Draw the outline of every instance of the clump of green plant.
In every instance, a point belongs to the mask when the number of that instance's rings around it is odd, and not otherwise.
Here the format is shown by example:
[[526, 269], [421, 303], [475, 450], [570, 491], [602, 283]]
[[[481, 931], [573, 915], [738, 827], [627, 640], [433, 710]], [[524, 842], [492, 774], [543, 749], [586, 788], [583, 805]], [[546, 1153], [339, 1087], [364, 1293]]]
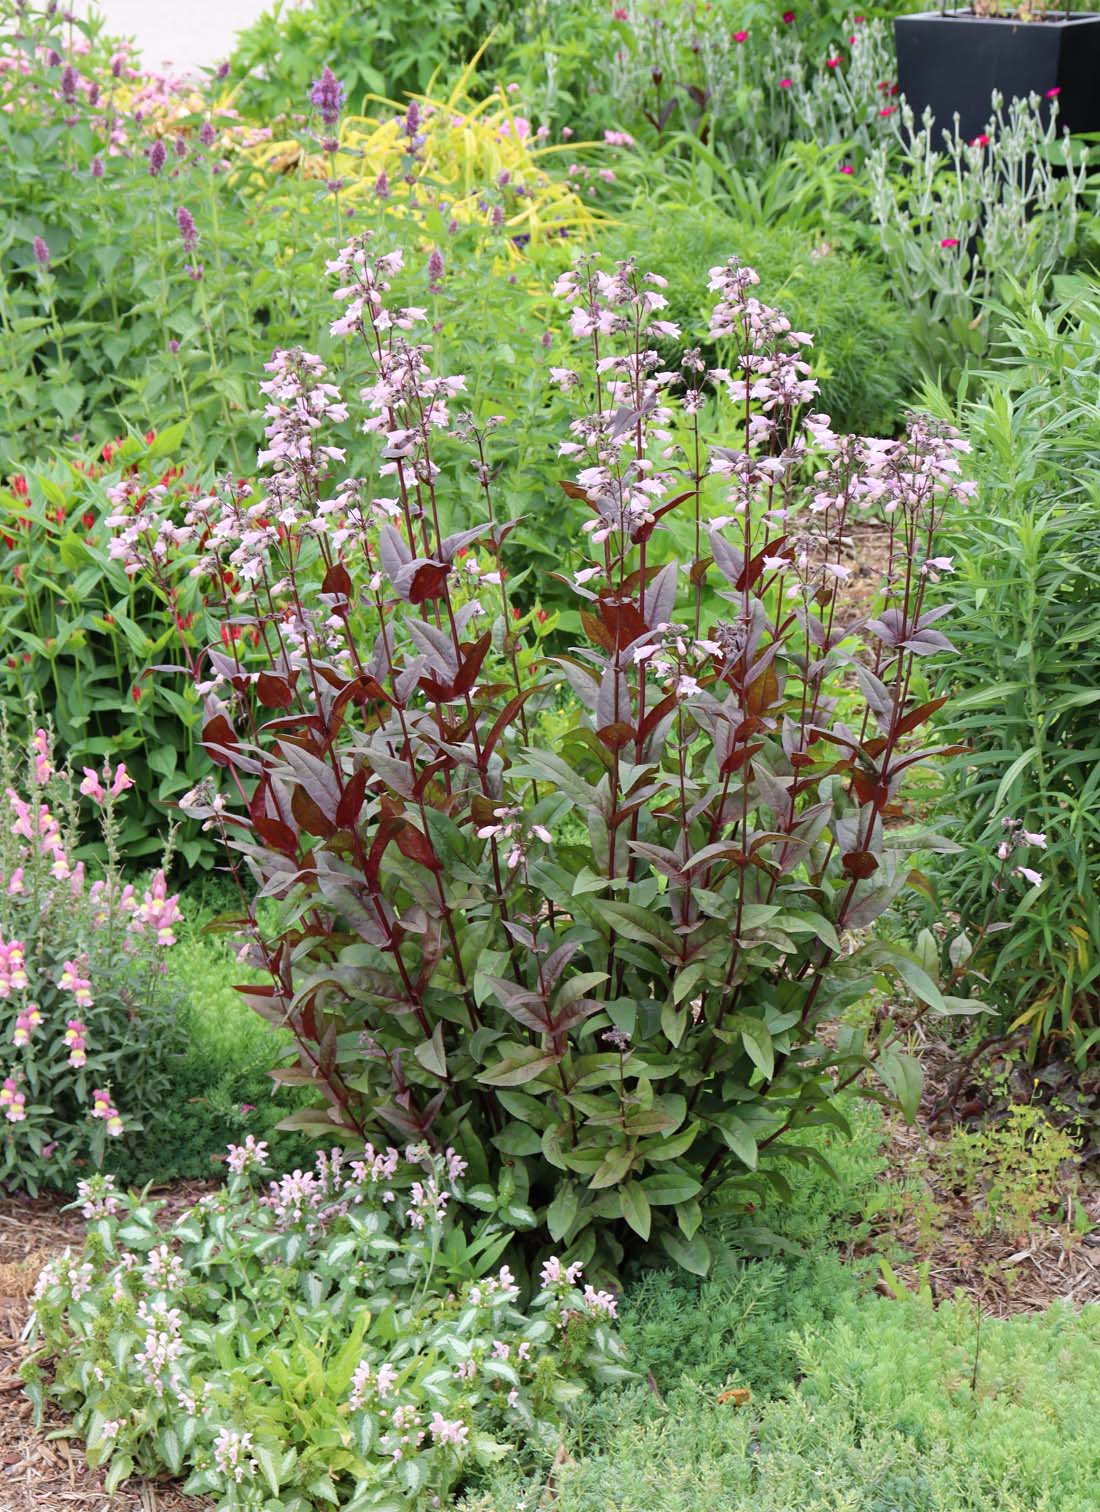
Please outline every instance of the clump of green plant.
[[513, 1235], [492, 1218], [478, 1218], [464, 1234], [465, 1164], [452, 1150], [434, 1156], [426, 1145], [363, 1151], [349, 1163], [339, 1148], [319, 1155], [315, 1166], [254, 1191], [248, 1176], [264, 1165], [266, 1146], [250, 1139], [229, 1151], [230, 1183], [162, 1230], [154, 1202], [119, 1194], [108, 1176], [81, 1185], [80, 1202], [91, 1227], [84, 1251], [47, 1264], [36, 1290], [31, 1338], [38, 1348], [22, 1370], [38, 1414], [50, 1400], [72, 1415], [92, 1465], [106, 1467], [108, 1496], [132, 1474], [186, 1476], [185, 1492], [215, 1495], [219, 1509], [280, 1507], [281, 1512], [310, 1512], [321, 1503], [347, 1509], [421, 1508], [438, 1504], [500, 1459], [553, 1453], [571, 1405], [588, 1381], [626, 1376], [611, 1326], [616, 1298], [583, 1284], [580, 1267], [548, 1259], [530, 1306], [500, 1257]]
[[76, 767], [124, 758], [133, 783], [125, 814], [119, 816], [118, 849], [126, 865], [144, 864], [162, 848], [161, 834], [169, 823], [176, 827], [175, 851], [189, 868], [212, 865], [214, 850], [195, 825], [182, 822], [176, 800], [196, 782], [204, 758], [198, 740], [202, 703], [185, 687], [172, 687], [150, 676], [150, 668], [171, 654], [180, 635], [193, 649], [205, 643], [213, 627], [197, 584], [134, 580], [111, 554], [109, 520], [119, 499], [170, 496], [184, 505], [196, 489], [178, 460], [187, 426], [179, 422], [164, 431], [116, 438], [92, 454], [69, 455], [16, 474], [0, 492], [0, 528], [7, 550], [8, 572], [0, 589], [0, 636], [8, 653], [0, 671], [0, 697], [11, 721], [21, 722], [28, 699], [48, 709], [60, 752]]
[[1082, 1067], [1100, 1037], [1100, 907], [1094, 882], [1100, 847], [1100, 798], [1095, 713], [1100, 694], [1100, 661], [1096, 653], [1097, 552], [1100, 547], [1100, 408], [1096, 401], [1100, 300], [1094, 280], [1081, 277], [1060, 282], [1055, 307], [1044, 313], [1034, 289], [1018, 289], [1005, 311], [1001, 362], [981, 377], [984, 392], [958, 406], [943, 395], [929, 396], [941, 414], [957, 414], [970, 437], [979, 492], [966, 521], [947, 521], [943, 544], [951, 570], [939, 592], [957, 607], [952, 637], [962, 652], [942, 690], [955, 696], [944, 735], [966, 743], [969, 750], [950, 765], [940, 810], [962, 850], [955, 857], [939, 855], [928, 869], [939, 901], [950, 900], [965, 926], [953, 963], [959, 979], [981, 980], [1005, 1030], [1025, 1029], [1032, 1059], [1072, 1058]]
[[[243, 854], [263, 896], [283, 903], [275, 929], [254, 917], [244, 885], [235, 926], [271, 980], [247, 999], [294, 1034], [299, 1065], [279, 1073], [325, 1098], [288, 1122], [356, 1142], [385, 1130], [454, 1144], [478, 1176], [472, 1200], [504, 1204], [500, 1219], [613, 1274], [630, 1244], [652, 1246], [697, 1273], [711, 1266], [705, 1211], [784, 1184], [781, 1164], [806, 1160], [801, 1131], [842, 1120], [835, 1097], [874, 1064], [885, 1090], [913, 1115], [920, 1074], [893, 1027], [824, 1030], [878, 978], [900, 981], [932, 1013], [969, 1010], [945, 997], [914, 954], [863, 932], [907, 885], [909, 834], [892, 826], [904, 773], [930, 754], [914, 735], [936, 708], [917, 691], [919, 660], [950, 648], [924, 598], [941, 510], [966, 496], [954, 433], [916, 416], [900, 441], [841, 439], [813, 409], [807, 335], [753, 295], [757, 275], [734, 260], [712, 271], [712, 334], [735, 354], [714, 383], [729, 407], [721, 446], [701, 434], [706, 365], [691, 351], [672, 375], [653, 348], [677, 330], [663, 315], [665, 279], [625, 261], [609, 273], [583, 259], [557, 285], [590, 371], [554, 370], [575, 403], [563, 488], [586, 562], [569, 581], [582, 634], [550, 666], [513, 612], [506, 554], [511, 525], [495, 512], [491, 421], [453, 412], [464, 380], [432, 372], [428, 351], [405, 334], [421, 317], [390, 294], [403, 257], [356, 238], [334, 259], [345, 330], [369, 369], [362, 428], [371, 437], [352, 482], [332, 483], [328, 430], [350, 411], [319, 357], [294, 348], [269, 363], [266, 498], [279, 500], [279, 529], [234, 487], [196, 503], [182, 522], [120, 512], [116, 549], [136, 573], [150, 572], [149, 539], [171, 540], [169, 571], [209, 579], [231, 568], [241, 586], [226, 616], [246, 633], [205, 653], [205, 744], [227, 785], [204, 784], [183, 806], [223, 836], [232, 868]], [[843, 602], [839, 556], [849, 518], [866, 495], [894, 535], [893, 566], [861, 660]], [[585, 716], [559, 755], [534, 743], [530, 715], [558, 681], [570, 686]], [[557, 826], [572, 809], [587, 817], [587, 845], [563, 846]], [[482, 489], [483, 519], [469, 524], [464, 477]], [[678, 509], [686, 560], [675, 560], [665, 519]], [[838, 715], [835, 689], [854, 678], [858, 689]], [[377, 469], [387, 496], [357, 475]], [[708, 576], [720, 609], [703, 611]]]
[[122, 1183], [222, 1177], [226, 1139], [240, 1144], [249, 1134], [267, 1144], [269, 1164], [278, 1172], [309, 1167], [313, 1157], [310, 1142], [299, 1134], [279, 1131], [278, 1123], [309, 1100], [298, 1089], [276, 1086], [271, 1073], [293, 1053], [290, 1033], [264, 1021], [248, 1007], [236, 986], [258, 981], [257, 973], [237, 962], [235, 949], [223, 936], [204, 934], [203, 925], [212, 912], [200, 889], [190, 889], [184, 900], [185, 921], [171, 956], [169, 978], [177, 996], [176, 1025], [181, 1048], [171, 1065], [171, 1089], [140, 1139], [110, 1149], [106, 1168]]
[[116, 806], [132, 783], [124, 763], [86, 769], [79, 789], [96, 812], [106, 858], [102, 874], [92, 881], [75, 855], [80, 824], [79, 801], [70, 772], [57, 766], [48, 730], [38, 727], [23, 751], [14, 750], [8, 727], [0, 722], [0, 783], [5, 813], [0, 829], [0, 1108], [0, 1182], [35, 1193], [42, 1187], [71, 1188], [79, 1172], [103, 1165], [108, 1143], [136, 1130], [154, 1117], [169, 1085], [169, 1060], [178, 1045], [164, 955], [174, 944], [181, 911], [165, 880], [166, 858], [156, 875], [133, 886], [121, 873]]
[[977, 1231], [982, 1234], [1002, 1233], [1013, 1239], [1023, 1239], [1041, 1218], [1048, 1218], [1063, 1203], [1066, 1191], [1065, 1169], [1075, 1159], [1076, 1149], [1069, 1133], [1054, 1126], [1040, 1108], [1029, 1104], [1014, 1104], [1004, 1118], [992, 1120], [979, 1129], [955, 1128], [946, 1144], [937, 1150], [933, 1161], [938, 1172], [948, 1183], [968, 1194]]
[[897, 297], [915, 314], [912, 335], [928, 372], [956, 372], [966, 359], [986, 354], [996, 333], [997, 307], [993, 300], [1008, 274], [1041, 290], [1073, 253], [1088, 175], [1087, 150], [1065, 148], [1059, 141], [1056, 101], [1042, 101], [1035, 95], [1006, 103], [996, 94], [987, 128], [970, 143], [949, 132], [942, 144], [929, 110], [919, 125], [910, 107], [902, 102], [894, 140], [880, 143], [868, 157], [870, 203]]

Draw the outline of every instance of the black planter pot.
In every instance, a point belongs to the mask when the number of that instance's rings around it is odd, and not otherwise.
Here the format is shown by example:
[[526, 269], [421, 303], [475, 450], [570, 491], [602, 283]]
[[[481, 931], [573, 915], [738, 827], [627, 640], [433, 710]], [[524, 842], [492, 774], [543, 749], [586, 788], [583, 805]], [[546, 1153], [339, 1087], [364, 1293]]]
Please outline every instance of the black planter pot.
[[999, 91], [1007, 102], [1034, 93], [1046, 100], [1057, 89], [1060, 126], [1075, 132], [1100, 132], [1100, 15], [1082, 13], [1056, 19], [1024, 22], [1007, 17], [977, 17], [968, 11], [899, 16], [894, 23], [898, 65], [898, 85], [919, 120], [927, 106], [931, 108], [937, 128], [951, 131], [956, 111], [960, 118], [960, 133], [968, 142], [982, 132], [990, 116], [992, 92]]

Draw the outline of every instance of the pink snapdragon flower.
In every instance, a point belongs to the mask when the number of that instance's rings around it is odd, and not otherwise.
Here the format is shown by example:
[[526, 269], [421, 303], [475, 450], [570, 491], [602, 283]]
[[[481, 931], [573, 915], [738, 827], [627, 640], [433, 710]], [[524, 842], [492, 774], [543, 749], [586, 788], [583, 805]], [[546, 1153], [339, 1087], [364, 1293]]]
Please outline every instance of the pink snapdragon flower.
[[37, 1004], [32, 1003], [25, 1009], [18, 1013], [12, 1038], [12, 1043], [17, 1047], [21, 1048], [29, 1044], [34, 1032], [43, 1022], [41, 1011]]
[[35, 733], [32, 743], [35, 751], [35, 762], [34, 779], [37, 784], [43, 785], [49, 781], [55, 770], [50, 760], [49, 739], [47, 733], [44, 729], [40, 728]]
[[86, 1064], [86, 1040], [87, 1028], [81, 1020], [74, 1018], [67, 1021], [67, 1026], [63, 1038], [65, 1043], [69, 1048], [69, 1065], [74, 1068], [80, 1068]]
[[113, 1103], [109, 1092], [99, 1088], [93, 1090], [93, 1098], [92, 1117], [101, 1119], [105, 1122], [108, 1135], [118, 1138], [124, 1131], [124, 1126], [120, 1115]]
[[26, 1098], [24, 1093], [19, 1090], [14, 1079], [9, 1076], [4, 1081], [0, 1089], [0, 1106], [4, 1109], [7, 1120], [12, 1123], [24, 1121], [26, 1117], [25, 1106]]
[[28, 985], [28, 979], [25, 968], [25, 954], [23, 942], [15, 940], [6, 943], [0, 935], [0, 999], [7, 999], [13, 991], [23, 991]]
[[65, 960], [62, 972], [57, 985], [64, 991], [71, 992], [79, 1008], [90, 1008], [93, 1004], [90, 979], [84, 978], [80, 975], [77, 963]]
[[142, 902], [133, 910], [134, 926], [140, 932], [148, 926], [156, 931], [157, 944], [167, 948], [177, 943], [173, 928], [182, 918], [178, 894], [168, 897], [166, 879], [162, 869], [155, 874], [151, 887], [146, 890]]

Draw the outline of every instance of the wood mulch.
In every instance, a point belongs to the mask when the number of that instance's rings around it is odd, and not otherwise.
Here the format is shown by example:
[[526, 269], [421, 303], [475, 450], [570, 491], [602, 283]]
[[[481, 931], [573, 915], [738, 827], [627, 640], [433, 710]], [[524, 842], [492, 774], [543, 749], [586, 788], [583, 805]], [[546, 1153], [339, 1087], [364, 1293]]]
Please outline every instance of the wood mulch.
[[[40, 1430], [33, 1425], [31, 1404], [23, 1395], [18, 1369], [28, 1351], [20, 1339], [29, 1312], [29, 1298], [44, 1262], [70, 1246], [80, 1246], [85, 1228], [78, 1212], [61, 1212], [65, 1199], [49, 1197], [36, 1199], [0, 1197], [0, 1512], [205, 1512], [214, 1505], [210, 1499], [185, 1496], [171, 1484], [132, 1480], [109, 1497], [103, 1488], [104, 1473], [88, 1468], [78, 1442], [63, 1437], [66, 1421], [52, 1408]], [[172, 1212], [179, 1212], [194, 1202], [211, 1184], [183, 1183], [162, 1194]]]

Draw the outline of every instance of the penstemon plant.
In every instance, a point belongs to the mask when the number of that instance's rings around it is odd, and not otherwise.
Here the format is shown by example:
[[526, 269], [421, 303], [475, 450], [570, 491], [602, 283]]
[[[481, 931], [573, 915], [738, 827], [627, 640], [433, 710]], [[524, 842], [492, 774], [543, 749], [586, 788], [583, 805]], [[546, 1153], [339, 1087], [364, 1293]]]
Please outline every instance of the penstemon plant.
[[[205, 744], [226, 785], [203, 784], [184, 805], [223, 836], [234, 872], [250, 871], [261, 896], [284, 900], [282, 928], [264, 935], [241, 887], [249, 959], [270, 969], [272, 985], [246, 994], [259, 1011], [293, 1030], [300, 1054], [291, 1079], [315, 1087], [328, 1105], [294, 1121], [355, 1143], [384, 1131], [459, 1149], [475, 1177], [471, 1193], [515, 1229], [543, 1224], [569, 1257], [614, 1272], [631, 1234], [700, 1273], [711, 1263], [702, 1217], [784, 1183], [781, 1162], [811, 1160], [798, 1131], [842, 1118], [833, 1100], [871, 1064], [912, 1114], [920, 1077], [889, 1023], [877, 1039], [842, 1018], [875, 981], [899, 978], [928, 1010], [957, 1013], [974, 1006], [943, 995], [918, 958], [867, 933], [907, 882], [915, 833], [900, 824], [903, 776], [930, 755], [915, 734], [940, 704], [922, 693], [921, 660], [952, 649], [924, 600], [942, 511], [967, 499], [954, 432], [916, 415], [899, 441], [841, 438], [814, 412], [808, 336], [755, 298], [756, 273], [734, 261], [711, 270], [712, 334], [737, 356], [729, 369], [708, 372], [696, 351], [668, 370], [652, 347], [676, 339], [659, 276], [582, 260], [557, 284], [589, 371], [552, 370], [577, 412], [559, 452], [576, 471], [562, 485], [587, 562], [570, 577], [584, 639], [536, 659], [504, 562], [510, 530], [493, 492], [492, 421], [451, 413], [464, 379], [432, 374], [429, 351], [409, 334], [423, 315], [391, 295], [401, 258], [356, 238], [331, 262], [343, 311], [333, 327], [356, 341], [370, 370], [359, 397], [379, 476], [330, 481], [345, 453], [325, 438], [351, 411], [317, 357], [276, 352], [266, 384], [269, 475], [259, 496], [235, 480], [173, 521], [152, 501], [113, 516], [118, 551], [138, 570], [188, 572], [218, 585], [231, 635], [185, 665], [206, 699]], [[844, 540], [854, 516], [881, 517], [892, 543], [879, 613], [864, 623], [844, 606]], [[536, 739], [533, 715], [564, 686], [581, 711], [555, 749]], [[484, 501], [481, 523], [452, 529], [461, 476], [471, 468]], [[708, 446], [702, 430], [713, 390], [728, 444]]]

